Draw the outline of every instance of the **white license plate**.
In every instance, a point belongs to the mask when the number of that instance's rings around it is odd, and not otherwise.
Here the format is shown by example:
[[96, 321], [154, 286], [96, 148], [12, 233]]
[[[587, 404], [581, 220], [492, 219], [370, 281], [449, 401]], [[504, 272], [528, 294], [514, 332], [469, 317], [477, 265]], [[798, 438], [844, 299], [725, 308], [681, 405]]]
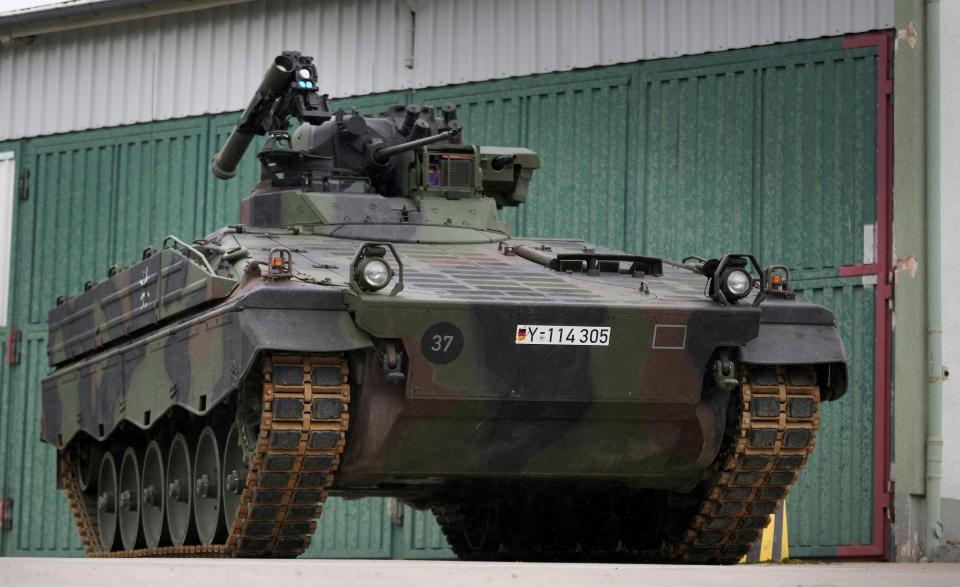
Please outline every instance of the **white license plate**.
[[592, 346], [609, 346], [611, 333], [611, 327], [573, 326], [545, 325], [534, 325], [523, 324], [517, 325], [515, 339], [516, 344], [548, 345]]

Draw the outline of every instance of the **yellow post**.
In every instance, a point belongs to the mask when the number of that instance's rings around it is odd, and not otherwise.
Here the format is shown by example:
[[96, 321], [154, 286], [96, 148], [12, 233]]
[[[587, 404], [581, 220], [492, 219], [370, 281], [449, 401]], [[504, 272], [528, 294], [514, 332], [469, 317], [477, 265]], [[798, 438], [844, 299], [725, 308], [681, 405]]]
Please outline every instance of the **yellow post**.
[[758, 541], [740, 561], [742, 563], [781, 561], [789, 559], [788, 528], [785, 501], [779, 503], [775, 511], [769, 516], [769, 520]]

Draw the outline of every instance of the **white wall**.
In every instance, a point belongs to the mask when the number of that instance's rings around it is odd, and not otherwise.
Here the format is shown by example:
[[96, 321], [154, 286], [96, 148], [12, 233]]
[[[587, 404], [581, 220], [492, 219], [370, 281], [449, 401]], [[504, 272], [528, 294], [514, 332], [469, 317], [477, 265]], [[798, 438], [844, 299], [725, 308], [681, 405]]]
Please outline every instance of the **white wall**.
[[8, 306], [8, 296], [11, 261], [11, 249], [13, 222], [13, 204], [15, 197], [14, 193], [15, 163], [12, 150], [7, 152], [0, 152], [0, 327], [7, 326]]
[[[337, 97], [467, 82], [739, 48], [894, 27], [894, 0], [269, 0], [260, 0], [226, 7], [39, 36], [32, 44], [18, 48], [0, 48], [0, 140], [243, 109], [271, 59], [281, 50], [299, 50], [320, 60], [321, 90]], [[408, 22], [411, 5], [416, 13], [413, 69], [406, 67]]]
[[960, 102], [957, 98], [960, 94], [960, 34], [960, 2], [941, 2], [941, 77], [941, 178], [942, 280], [943, 362], [952, 374], [943, 386], [943, 410], [944, 452], [942, 493], [944, 498], [960, 500], [960, 269], [956, 263], [960, 252]]

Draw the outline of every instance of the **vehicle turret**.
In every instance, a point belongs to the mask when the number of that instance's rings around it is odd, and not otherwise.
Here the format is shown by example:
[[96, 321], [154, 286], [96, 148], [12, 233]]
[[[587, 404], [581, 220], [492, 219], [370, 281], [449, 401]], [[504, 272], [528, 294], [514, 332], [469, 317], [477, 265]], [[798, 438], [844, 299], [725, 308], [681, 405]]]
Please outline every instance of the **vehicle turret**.
[[[539, 156], [529, 149], [463, 145], [461, 139], [461, 126], [454, 104], [446, 104], [439, 109], [409, 105], [393, 105], [379, 117], [364, 117], [357, 111], [331, 110], [327, 96], [319, 93], [313, 59], [294, 52], [285, 52], [276, 58], [266, 72], [262, 82], [225, 143], [212, 162], [212, 172], [222, 180], [235, 176], [237, 164], [256, 135], [266, 135], [267, 139], [258, 157], [261, 163], [261, 183], [257, 185], [256, 194], [294, 189], [317, 192], [378, 194], [382, 196], [411, 198], [435, 196], [454, 200], [487, 196], [495, 199], [498, 207], [518, 205], [526, 200], [528, 185], [534, 170], [539, 167]], [[290, 133], [291, 118], [301, 124]]]

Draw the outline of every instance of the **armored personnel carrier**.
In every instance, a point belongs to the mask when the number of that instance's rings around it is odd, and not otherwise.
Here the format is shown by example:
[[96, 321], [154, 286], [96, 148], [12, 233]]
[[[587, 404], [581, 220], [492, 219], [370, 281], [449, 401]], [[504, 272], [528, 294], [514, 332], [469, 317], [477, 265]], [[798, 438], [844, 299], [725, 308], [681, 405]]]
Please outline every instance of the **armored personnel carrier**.
[[261, 180], [241, 205], [240, 222], [193, 241], [170, 237], [129, 267], [117, 267], [73, 297], [61, 298], [49, 313], [49, 375], [42, 381], [42, 439], [59, 449], [59, 476], [88, 555], [294, 557], [307, 549], [327, 495], [397, 497], [414, 506], [433, 509], [454, 551], [464, 559], [736, 562], [753, 543], [813, 450], [821, 401], [837, 400], [846, 390], [846, 362], [831, 312], [794, 298], [785, 267], [762, 267], [752, 255], [734, 252], [677, 263], [572, 240], [512, 237], [497, 210], [522, 204], [540, 159], [531, 149], [464, 145], [455, 107], [394, 106], [378, 119], [330, 108], [311, 58], [288, 51], [277, 57], [212, 166], [215, 176], [228, 180], [255, 135], [267, 136], [260, 155]]

